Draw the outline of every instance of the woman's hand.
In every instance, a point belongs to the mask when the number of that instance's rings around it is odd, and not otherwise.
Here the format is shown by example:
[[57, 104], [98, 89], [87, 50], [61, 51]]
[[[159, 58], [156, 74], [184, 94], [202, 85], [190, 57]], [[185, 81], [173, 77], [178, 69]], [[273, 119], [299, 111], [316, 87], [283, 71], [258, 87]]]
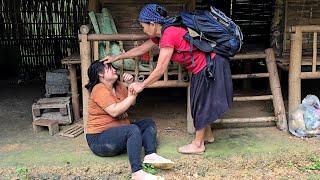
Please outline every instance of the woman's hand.
[[118, 59], [119, 57], [119, 55], [115, 56], [107, 55], [106, 57], [100, 60], [100, 62], [103, 62], [104, 64], [111, 63], [120, 59]]
[[123, 79], [125, 83], [130, 84], [134, 81], [134, 79], [132, 75], [127, 73], [123, 73]]
[[142, 92], [142, 91], [144, 88], [145, 87], [143, 83], [141, 82], [134, 82], [136, 83], [132, 83], [129, 87], [129, 93], [133, 94], [137, 94], [141, 92]]

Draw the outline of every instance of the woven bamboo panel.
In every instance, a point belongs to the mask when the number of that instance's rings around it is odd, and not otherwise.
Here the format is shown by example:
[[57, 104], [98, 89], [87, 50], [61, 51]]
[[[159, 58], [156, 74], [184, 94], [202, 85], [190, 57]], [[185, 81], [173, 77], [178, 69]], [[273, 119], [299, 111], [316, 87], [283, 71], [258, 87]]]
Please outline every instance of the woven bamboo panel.
[[0, 0], [0, 46], [14, 46], [19, 47], [21, 58], [19, 65], [21, 73], [26, 73], [34, 77], [39, 76], [40, 73], [45, 74], [46, 70], [56, 69], [61, 67], [60, 60], [70, 54], [79, 50], [77, 36], [80, 25], [86, 23], [86, 8], [87, 0], [62, 0], [48, 1], [26, 0]]

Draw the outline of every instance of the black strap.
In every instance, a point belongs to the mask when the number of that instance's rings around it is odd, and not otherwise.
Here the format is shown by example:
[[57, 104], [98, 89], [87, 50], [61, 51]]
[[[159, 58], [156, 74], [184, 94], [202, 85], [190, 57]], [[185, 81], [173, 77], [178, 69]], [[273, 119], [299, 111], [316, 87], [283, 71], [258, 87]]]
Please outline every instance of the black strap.
[[193, 68], [195, 65], [194, 57], [192, 52], [193, 50], [193, 38], [191, 38], [190, 41], [190, 50], [189, 51], [192, 63]]

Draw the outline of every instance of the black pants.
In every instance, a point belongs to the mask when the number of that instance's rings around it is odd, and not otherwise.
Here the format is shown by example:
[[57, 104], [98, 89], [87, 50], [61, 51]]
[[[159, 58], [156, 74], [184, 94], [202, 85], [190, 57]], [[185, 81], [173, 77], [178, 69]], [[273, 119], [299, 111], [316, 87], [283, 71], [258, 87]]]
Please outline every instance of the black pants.
[[142, 145], [144, 148], [146, 155], [156, 152], [156, 126], [153, 120], [149, 119], [145, 119], [128, 125], [108, 129], [98, 134], [87, 134], [86, 136], [88, 144], [93, 153], [99, 156], [115, 156], [123, 153], [127, 151], [132, 171], [132, 172], [136, 172], [142, 168], [141, 163], [141, 156]]

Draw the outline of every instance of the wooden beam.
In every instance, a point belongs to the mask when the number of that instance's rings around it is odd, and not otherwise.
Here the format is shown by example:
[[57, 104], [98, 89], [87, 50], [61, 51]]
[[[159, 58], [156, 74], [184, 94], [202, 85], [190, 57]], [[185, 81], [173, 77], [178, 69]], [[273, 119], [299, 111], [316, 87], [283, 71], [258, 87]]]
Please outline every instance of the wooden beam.
[[303, 79], [316, 79], [320, 78], [320, 72], [301, 72], [300, 74], [300, 78]]
[[233, 118], [223, 119], [219, 119], [213, 123], [256, 123], [271, 122], [276, 121], [276, 117], [272, 116], [273, 117], [264, 117], [248, 118]]
[[237, 54], [233, 57], [229, 58], [232, 60], [251, 60], [260, 59], [264, 59], [266, 56], [265, 52], [253, 52], [251, 53]]
[[87, 39], [89, 40], [87, 41], [116, 41], [114, 40], [121, 41], [129, 41], [146, 40], [150, 38], [147, 35], [143, 34], [115, 34], [111, 35], [103, 34], [89, 34]]
[[269, 73], [269, 82], [273, 98], [274, 113], [277, 118], [277, 126], [280, 130], [287, 131], [288, 129], [284, 103], [282, 94], [281, 89], [279, 77], [275, 60], [274, 50], [271, 48], [265, 50], [267, 56], [266, 59], [267, 68]]
[[260, 78], [269, 77], [269, 73], [254, 73], [252, 74], [238, 74], [232, 75], [232, 79], [241, 79], [256, 78]]
[[235, 101], [250, 101], [265, 100], [271, 100], [273, 99], [273, 95], [263, 95], [259, 96], [249, 96], [233, 97], [234, 102]]
[[293, 26], [290, 28], [290, 32], [295, 33], [293, 32], [297, 32], [297, 30], [301, 32], [320, 32], [320, 26], [318, 25], [306, 25], [302, 26]]

